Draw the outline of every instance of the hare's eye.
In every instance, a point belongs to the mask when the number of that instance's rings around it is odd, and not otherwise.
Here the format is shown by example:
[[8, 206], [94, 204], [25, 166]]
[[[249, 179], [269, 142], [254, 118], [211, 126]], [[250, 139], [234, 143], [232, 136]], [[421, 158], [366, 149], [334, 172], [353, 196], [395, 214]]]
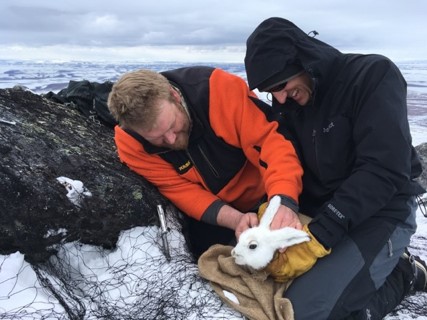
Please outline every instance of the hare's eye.
[[257, 248], [257, 244], [254, 240], [253, 242], [250, 242], [249, 245], [249, 249], [253, 250]]

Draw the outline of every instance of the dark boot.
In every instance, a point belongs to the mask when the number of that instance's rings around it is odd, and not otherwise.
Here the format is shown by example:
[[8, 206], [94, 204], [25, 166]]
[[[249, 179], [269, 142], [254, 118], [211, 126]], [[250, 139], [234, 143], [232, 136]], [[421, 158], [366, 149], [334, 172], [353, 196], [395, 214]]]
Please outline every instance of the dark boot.
[[427, 292], [427, 268], [426, 264], [419, 256], [415, 256], [409, 253], [410, 252], [406, 249], [402, 259], [406, 259], [410, 264], [412, 268], [413, 275], [413, 279], [411, 283], [411, 287], [410, 291], [414, 292], [419, 291]]
[[402, 301], [406, 295], [414, 293], [416, 291], [426, 291], [426, 264], [417, 256], [411, 255], [407, 249], [400, 259], [396, 267], [388, 277], [382, 287], [380, 287], [367, 306], [361, 310], [352, 314], [348, 319], [367, 320], [382, 319], [396, 308]]

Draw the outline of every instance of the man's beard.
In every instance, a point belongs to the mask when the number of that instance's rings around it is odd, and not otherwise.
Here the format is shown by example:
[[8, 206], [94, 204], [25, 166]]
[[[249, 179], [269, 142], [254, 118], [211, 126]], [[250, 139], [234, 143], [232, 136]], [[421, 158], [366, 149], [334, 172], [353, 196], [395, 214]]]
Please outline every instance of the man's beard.
[[177, 105], [178, 108], [181, 113], [184, 117], [185, 121], [184, 125], [181, 131], [176, 134], [176, 139], [174, 143], [172, 144], [165, 144], [162, 146], [173, 150], [185, 150], [188, 148], [189, 140], [190, 133], [192, 125], [189, 116], [185, 111], [184, 107], [181, 105]]
[[171, 149], [174, 150], [185, 150], [188, 148], [189, 138], [189, 134], [186, 130], [185, 132], [182, 132], [177, 135], [177, 138], [174, 144], [172, 145], [166, 145], [166, 147]]
[[188, 148], [190, 132], [191, 128], [191, 121], [188, 116], [185, 112], [182, 106], [180, 106], [180, 111], [184, 116], [186, 120], [184, 126], [181, 131], [177, 133], [177, 136], [175, 142], [171, 145], [170, 145], [165, 146], [173, 150], [185, 150]]

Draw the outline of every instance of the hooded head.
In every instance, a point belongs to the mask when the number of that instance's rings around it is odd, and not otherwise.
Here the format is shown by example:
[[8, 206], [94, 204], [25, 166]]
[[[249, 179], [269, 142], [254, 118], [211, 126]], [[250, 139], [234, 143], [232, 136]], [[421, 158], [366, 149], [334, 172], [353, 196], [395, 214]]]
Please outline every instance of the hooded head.
[[261, 91], [268, 89], [268, 85], [280, 84], [291, 78], [300, 72], [309, 68], [311, 73], [313, 68], [325, 68], [336, 56], [339, 51], [328, 45], [309, 36], [303, 31], [291, 22], [282, 18], [269, 18], [260, 24], [247, 39], [246, 46], [245, 66], [247, 75], [248, 83], [251, 90], [257, 88]]
[[271, 77], [259, 84], [257, 87], [259, 91], [269, 91], [273, 88], [285, 83], [301, 74], [304, 70], [301, 65], [295, 64], [290, 64], [285, 67], [285, 69], [275, 74]]

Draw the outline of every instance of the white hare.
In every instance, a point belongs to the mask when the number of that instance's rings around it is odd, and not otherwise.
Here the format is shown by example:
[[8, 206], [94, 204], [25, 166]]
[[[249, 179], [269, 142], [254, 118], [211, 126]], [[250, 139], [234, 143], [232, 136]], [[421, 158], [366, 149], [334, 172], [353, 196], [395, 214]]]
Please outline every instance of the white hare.
[[304, 231], [289, 227], [282, 228], [277, 230], [270, 230], [270, 225], [281, 203], [279, 196], [274, 196], [270, 201], [266, 210], [258, 226], [245, 230], [240, 236], [238, 242], [231, 252], [236, 264], [248, 266], [256, 270], [264, 268], [272, 259], [276, 250], [287, 247], [310, 240], [309, 235]]

